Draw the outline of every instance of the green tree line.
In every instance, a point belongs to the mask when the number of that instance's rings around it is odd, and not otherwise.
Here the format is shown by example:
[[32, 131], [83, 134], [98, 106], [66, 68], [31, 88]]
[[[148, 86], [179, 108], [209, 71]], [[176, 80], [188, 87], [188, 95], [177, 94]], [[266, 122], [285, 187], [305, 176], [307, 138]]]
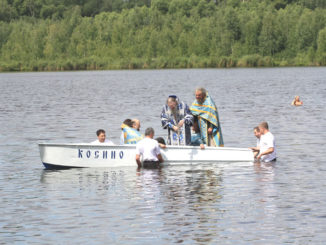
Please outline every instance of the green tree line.
[[[272, 1], [254, 0], [154, 0], [150, 1], [104, 0], [71, 0], [67, 1], [55, 0], [0, 0], [0, 71], [25, 71], [99, 69], [172, 68], [215, 67], [240, 67], [326, 65], [326, 0], [276, 0]], [[49, 6], [53, 9], [45, 13]]]

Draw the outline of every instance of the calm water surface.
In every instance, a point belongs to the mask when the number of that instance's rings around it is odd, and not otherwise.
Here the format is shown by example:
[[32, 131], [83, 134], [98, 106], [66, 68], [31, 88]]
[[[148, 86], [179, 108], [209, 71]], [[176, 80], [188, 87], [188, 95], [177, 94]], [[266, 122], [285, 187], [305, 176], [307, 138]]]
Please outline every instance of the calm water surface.
[[[0, 244], [170, 244], [174, 243], [191, 244], [326, 244], [326, 162], [325, 157], [326, 129], [325, 120], [326, 68], [284, 68], [280, 69], [239, 69], [115, 71], [0, 74], [1, 95], [0, 100]], [[206, 87], [218, 106], [225, 144], [231, 147], [249, 147], [256, 143], [251, 129], [263, 120], [269, 121], [271, 132], [276, 136], [278, 160], [276, 164], [241, 163], [167, 167], [161, 169], [137, 171], [136, 167], [109, 169], [74, 169], [62, 171], [45, 171], [40, 160], [37, 144], [41, 142], [90, 142], [96, 138], [95, 131], [103, 127], [112, 141], [119, 143], [120, 125], [125, 118], [140, 118], [143, 130], [149, 126], [154, 127], [157, 136], [164, 136], [165, 132], [161, 129], [159, 116], [167, 95], [176, 94], [189, 105], [194, 100], [194, 88], [198, 86]], [[304, 103], [303, 107], [293, 108], [290, 104], [295, 95], [300, 95]]]

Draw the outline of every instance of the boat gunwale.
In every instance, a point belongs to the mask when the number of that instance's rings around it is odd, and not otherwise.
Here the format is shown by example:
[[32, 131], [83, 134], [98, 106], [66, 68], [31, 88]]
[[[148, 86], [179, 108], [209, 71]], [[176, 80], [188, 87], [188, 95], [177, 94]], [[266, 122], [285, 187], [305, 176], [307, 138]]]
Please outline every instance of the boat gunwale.
[[[76, 148], [80, 146], [82, 147], [99, 148], [126, 148], [126, 149], [130, 148], [134, 149], [136, 145], [118, 145], [100, 144], [82, 143], [38, 143], [39, 147], [41, 146], [56, 147], [63, 147]], [[247, 148], [224, 147], [212, 147], [206, 146], [204, 150], [218, 150], [243, 151], [251, 151], [251, 149]], [[201, 148], [198, 146], [183, 146], [167, 145], [166, 148], [161, 148], [162, 150], [171, 149], [182, 149], [197, 150]]]

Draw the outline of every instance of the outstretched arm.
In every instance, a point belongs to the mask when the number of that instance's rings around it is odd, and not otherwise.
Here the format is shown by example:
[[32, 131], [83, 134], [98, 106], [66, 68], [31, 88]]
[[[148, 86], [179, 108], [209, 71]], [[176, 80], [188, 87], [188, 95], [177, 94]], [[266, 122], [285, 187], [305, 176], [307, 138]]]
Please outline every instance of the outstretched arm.
[[249, 148], [253, 151], [259, 151], [261, 149], [258, 147], [251, 147]]
[[258, 160], [260, 160], [263, 155], [266, 155], [270, 154], [274, 152], [274, 147], [272, 147], [268, 148], [265, 152], [260, 153], [257, 157]]
[[166, 145], [161, 143], [159, 143], [159, 147], [163, 149], [166, 148]]

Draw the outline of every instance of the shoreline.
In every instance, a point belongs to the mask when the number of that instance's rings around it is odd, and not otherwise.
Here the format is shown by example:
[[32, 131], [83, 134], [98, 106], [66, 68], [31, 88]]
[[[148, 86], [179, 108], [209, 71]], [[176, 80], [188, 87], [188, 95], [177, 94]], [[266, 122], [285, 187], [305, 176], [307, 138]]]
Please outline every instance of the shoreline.
[[83, 60], [57, 60], [56, 62], [50, 61], [37, 61], [30, 64], [26, 64], [21, 62], [13, 62], [5, 64], [0, 62], [0, 73], [9, 72], [44, 72], [67, 71], [117, 70], [141, 70], [164, 69], [201, 69], [224, 68], [256, 68], [291, 67], [324, 67], [326, 64], [317, 61], [311, 62], [296, 62], [293, 60], [277, 60], [270, 57], [262, 57], [258, 55], [251, 56], [247, 56], [239, 59], [227, 57], [222, 57], [218, 59], [213, 58], [187, 57], [183, 57], [171, 60], [163, 58], [157, 58], [145, 61], [145, 59], [132, 59], [128, 60], [122, 59], [118, 61], [112, 62], [109, 60], [104, 61], [103, 59], [95, 60], [81, 59]]

